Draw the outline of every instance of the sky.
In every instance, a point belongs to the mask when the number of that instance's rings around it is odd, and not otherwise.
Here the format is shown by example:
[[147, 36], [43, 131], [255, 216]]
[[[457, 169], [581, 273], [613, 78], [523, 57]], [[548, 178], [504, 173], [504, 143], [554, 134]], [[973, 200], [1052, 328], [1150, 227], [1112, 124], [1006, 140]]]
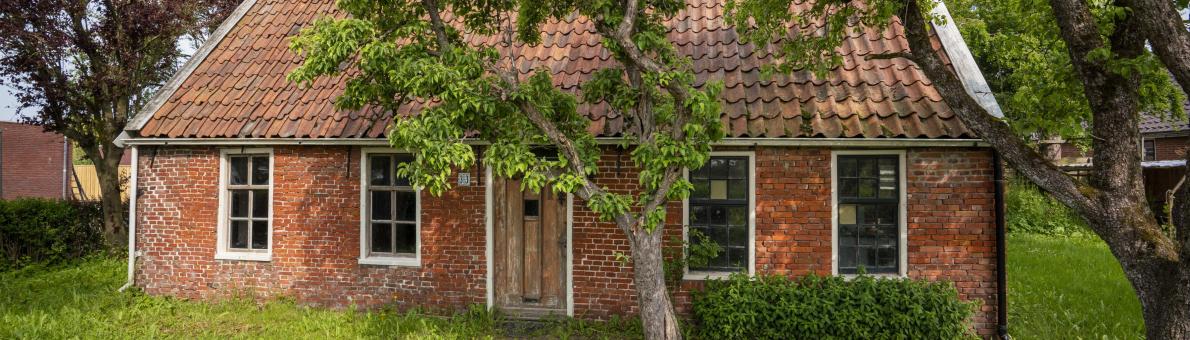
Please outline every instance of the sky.
[[0, 86], [0, 121], [12, 121], [16, 120], [16, 109], [19, 105], [15, 98], [10, 94], [10, 88], [6, 87]]

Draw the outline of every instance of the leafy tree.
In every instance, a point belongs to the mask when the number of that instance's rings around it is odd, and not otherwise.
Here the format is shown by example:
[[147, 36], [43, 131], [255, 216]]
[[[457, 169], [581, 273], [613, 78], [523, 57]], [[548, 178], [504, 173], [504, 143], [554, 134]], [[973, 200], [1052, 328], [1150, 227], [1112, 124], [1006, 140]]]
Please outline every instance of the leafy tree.
[[114, 247], [126, 243], [123, 205], [121, 200], [118, 167], [124, 151], [113, 143], [131, 116], [175, 70], [177, 62], [182, 56], [178, 41], [184, 36], [193, 41], [201, 41], [239, 2], [232, 0], [0, 0], [0, 85], [10, 86], [22, 109], [34, 112], [22, 118], [24, 122], [43, 126], [46, 130], [60, 133], [71, 139], [95, 165], [103, 194], [101, 198], [106, 241]]
[[[758, 43], [770, 41], [790, 23], [821, 18], [831, 24], [817, 34], [801, 34], [780, 42], [779, 49], [787, 55], [786, 63], [777, 68], [786, 70], [804, 67], [819, 69], [839, 62], [833, 54], [852, 19], [871, 25], [886, 25], [893, 14], [903, 20], [911, 51], [871, 56], [875, 58], [906, 58], [916, 64], [928, 77], [965, 125], [996, 149], [1018, 174], [1038, 185], [1087, 221], [1089, 227], [1109, 245], [1140, 298], [1149, 339], [1190, 339], [1190, 268], [1190, 186], [1184, 186], [1175, 199], [1173, 229], [1163, 229], [1151, 214], [1144, 193], [1140, 162], [1139, 111], [1170, 96], [1158, 79], [1171, 73], [1182, 89], [1190, 88], [1190, 35], [1177, 12], [1185, 8], [1185, 1], [1149, 0], [1092, 1], [1070, 0], [1050, 0], [1047, 4], [1022, 2], [1036, 7], [1017, 29], [1043, 33], [1051, 15], [1062, 44], [1022, 44], [1022, 48], [1040, 46], [1061, 49], [1070, 65], [1071, 76], [1045, 79], [1045, 71], [1061, 75], [1065, 70], [1037, 70], [1027, 57], [1020, 62], [1007, 62], [1012, 74], [1005, 80], [1015, 86], [1030, 85], [1012, 78], [1039, 80], [1081, 102], [1085, 100], [1086, 118], [1055, 122], [1058, 127], [1071, 123], [1088, 124], [1094, 163], [1088, 180], [1075, 180], [1042, 158], [1014, 128], [1015, 124], [1043, 127], [1049, 124], [1028, 116], [1002, 120], [987, 113], [965, 90], [957, 74], [953, 74], [930, 45], [930, 21], [942, 20], [933, 13], [934, 0], [876, 0], [870, 1], [818, 0], [811, 9], [796, 16], [788, 12], [791, 0], [742, 0], [730, 6], [736, 26], [746, 28], [746, 36]], [[1035, 52], [1042, 56], [1035, 62], [1062, 67], [1062, 57], [1040, 51], [1015, 51], [1025, 55]], [[1043, 102], [1038, 109], [1077, 108], [1084, 104], [1049, 106]], [[1044, 112], [1048, 115], [1062, 115], [1070, 113]], [[1038, 38], [1047, 34], [1029, 33]]]
[[[1047, 2], [1039, 0], [961, 0], [948, 3], [956, 22], [979, 64], [1013, 128], [1021, 135], [1048, 139], [1056, 137], [1086, 145], [1090, 138], [1083, 124], [1092, 121], [1089, 103], [1082, 94], [1083, 89], [1060, 34], [1059, 28]], [[1170, 119], [1183, 117], [1182, 109], [1183, 95], [1153, 54], [1146, 52], [1143, 60], [1139, 103], [1141, 111], [1168, 115]], [[1091, 11], [1097, 22], [1107, 26], [1118, 12], [1109, 7], [1092, 7]], [[1042, 150], [1043, 155], [1059, 150]], [[1039, 146], [1057, 146], [1057, 144], [1043, 144]]]
[[[447, 179], [453, 169], [470, 167], [477, 159], [475, 150], [462, 140], [470, 135], [490, 143], [484, 150], [483, 164], [500, 176], [521, 177], [526, 188], [574, 193], [605, 221], [614, 222], [630, 241], [640, 312], [649, 339], [680, 338], [678, 322], [665, 287], [662, 250], [666, 202], [687, 197], [693, 186], [681, 176], [685, 168], [701, 166], [709, 158], [710, 144], [725, 136], [719, 120], [721, 84], [694, 88], [689, 59], [681, 55], [667, 39], [663, 21], [685, 6], [681, 0], [637, 1], [470, 1], [340, 0], [337, 6], [351, 16], [319, 19], [290, 43], [295, 51], [308, 54], [302, 65], [290, 74], [288, 78], [308, 85], [319, 77], [356, 69], [336, 103], [339, 109], [360, 109], [367, 104], [398, 113], [401, 106], [434, 101], [412, 117], [399, 117], [389, 131], [391, 144], [414, 152], [416, 160], [398, 170], [436, 196], [451, 187]], [[527, 43], [539, 43], [541, 24], [574, 13], [591, 19], [618, 66], [598, 70], [581, 88], [582, 101], [604, 101], [637, 125], [622, 139], [639, 171], [639, 189], [634, 193], [616, 192], [600, 186], [593, 179], [600, 150], [593, 135], [587, 131], [589, 121], [575, 110], [579, 98], [554, 86], [548, 71], [521, 77], [511, 59], [516, 55], [501, 55], [501, 46], [509, 46], [514, 39]], [[500, 46], [473, 46], [463, 43], [463, 29], [472, 34], [511, 32]], [[555, 148], [560, 156], [555, 159], [540, 158], [534, 152], [535, 145]], [[443, 21], [447, 14], [459, 19], [457, 26]], [[501, 20], [515, 13], [515, 22]]]

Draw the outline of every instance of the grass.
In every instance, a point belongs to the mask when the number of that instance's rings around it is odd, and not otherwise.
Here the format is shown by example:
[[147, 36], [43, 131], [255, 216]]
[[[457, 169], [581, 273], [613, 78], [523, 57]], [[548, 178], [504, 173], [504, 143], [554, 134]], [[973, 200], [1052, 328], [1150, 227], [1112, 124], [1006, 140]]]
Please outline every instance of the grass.
[[1016, 339], [1053, 339], [1106, 338], [1128, 339], [1143, 338], [1143, 323], [1139, 303], [1129, 282], [1125, 279], [1121, 267], [1102, 241], [1093, 237], [1060, 237], [1020, 233], [1013, 233], [1007, 238], [1008, 250], [1008, 294], [1009, 332]]
[[580, 338], [640, 338], [640, 324], [626, 321], [598, 322], [559, 320], [526, 330], [522, 328], [511, 332], [503, 327], [500, 317], [479, 308], [451, 317], [434, 317], [415, 312], [401, 313], [390, 311], [362, 312], [329, 310], [299, 306], [291, 301], [279, 300], [258, 304], [246, 299], [230, 299], [214, 302], [192, 302], [169, 298], [147, 296], [138, 292], [119, 293], [115, 290], [123, 284], [126, 261], [113, 258], [91, 258], [73, 263], [50, 267], [28, 267], [17, 271], [0, 272], [0, 338], [60, 339], [65, 338], [233, 338], [316, 339], [407, 338], [459, 339], [519, 337]]

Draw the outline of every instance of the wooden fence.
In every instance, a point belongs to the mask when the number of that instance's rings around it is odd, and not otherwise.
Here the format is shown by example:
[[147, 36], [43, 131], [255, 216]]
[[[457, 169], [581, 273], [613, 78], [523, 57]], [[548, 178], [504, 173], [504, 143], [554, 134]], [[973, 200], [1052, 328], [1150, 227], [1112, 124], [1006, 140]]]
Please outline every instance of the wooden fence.
[[[77, 199], [81, 200], [98, 201], [102, 194], [102, 191], [94, 165], [74, 165], [74, 175], [70, 180], [73, 196]], [[127, 199], [127, 192], [126, 188], [131, 169], [130, 165], [121, 165], [119, 170], [122, 184], [122, 199]]]

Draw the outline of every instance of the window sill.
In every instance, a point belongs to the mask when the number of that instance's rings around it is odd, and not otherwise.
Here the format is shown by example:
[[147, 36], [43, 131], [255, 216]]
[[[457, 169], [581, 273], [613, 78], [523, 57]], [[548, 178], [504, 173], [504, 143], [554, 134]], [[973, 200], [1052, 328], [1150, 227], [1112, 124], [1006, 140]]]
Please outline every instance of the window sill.
[[407, 258], [395, 257], [367, 257], [358, 259], [360, 265], [394, 266], [409, 267], [420, 267], [420, 259], [412, 257]]
[[710, 280], [725, 279], [737, 272], [720, 272], [698, 271], [691, 271], [693, 272], [688, 272], [683, 275], [683, 280], [688, 281], [701, 281]]
[[271, 262], [271, 253], [260, 253], [238, 252], [217, 252], [215, 256], [215, 260], [225, 260], [246, 261]]
[[[864, 274], [862, 275], [875, 278], [900, 279], [905, 279], [909, 277], [906, 275], [895, 273], [881, 273], [879, 274]], [[860, 277], [860, 274], [835, 274], [848, 280], [852, 280], [856, 278]]]

